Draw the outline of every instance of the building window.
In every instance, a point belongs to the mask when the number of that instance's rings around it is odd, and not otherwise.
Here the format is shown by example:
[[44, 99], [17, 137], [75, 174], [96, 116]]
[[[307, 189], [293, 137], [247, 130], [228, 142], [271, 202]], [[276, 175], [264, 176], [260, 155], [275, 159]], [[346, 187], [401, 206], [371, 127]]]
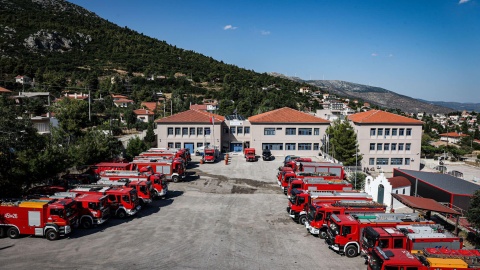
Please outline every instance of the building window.
[[398, 145], [398, 149], [399, 151], [403, 151], [404, 149], [404, 144], [403, 143], [399, 143]]
[[236, 132], [236, 127], [230, 127], [230, 132], [231, 134], [235, 134]]
[[203, 143], [197, 143], [197, 148], [204, 146], [203, 145]]
[[237, 127], [237, 134], [243, 134], [243, 127]]
[[169, 127], [168, 129], [167, 127], [167, 135], [173, 135], [173, 127]]
[[197, 129], [197, 136], [203, 135], [203, 128], [199, 127]]
[[397, 136], [397, 128], [392, 128], [392, 136]]
[[370, 131], [370, 136], [375, 136], [376, 134], [376, 129], [375, 128], [371, 128]]
[[376, 161], [376, 165], [388, 165], [388, 158], [377, 158]]
[[412, 134], [412, 129], [411, 128], [407, 128], [406, 131], [406, 136], [411, 136]]
[[399, 131], [399, 136], [404, 136], [404, 131], [405, 129], [404, 128], [400, 128]]
[[275, 135], [275, 128], [264, 128], [264, 135]]
[[180, 142], [176, 142], [175, 144], [175, 148], [180, 149], [181, 147], [181, 143]]
[[403, 163], [403, 158], [391, 158], [391, 165], [402, 165]]
[[286, 150], [296, 150], [296, 144], [294, 143], [287, 143], [285, 144]]
[[173, 142], [168, 142], [167, 145], [168, 148], [173, 148], [174, 145]]
[[378, 136], [383, 136], [383, 129], [381, 128], [379, 128], [377, 132]]
[[405, 158], [405, 165], [410, 165], [410, 158]]
[[314, 143], [313, 145], [313, 149], [314, 151], [318, 151], [319, 149], [319, 143]]
[[389, 148], [390, 144], [389, 143], [385, 143], [384, 146], [384, 150], [387, 151], [388, 151], [390, 147]]
[[312, 146], [311, 143], [298, 143], [298, 150], [312, 150]]
[[228, 127], [224, 127], [223, 129], [223, 133], [226, 134], [230, 133], [229, 132], [229, 128]]
[[370, 143], [370, 150], [373, 151], [375, 150], [375, 143]]
[[176, 127], [175, 130], [175, 135], [181, 135], [181, 129], [178, 127]]
[[396, 190], [395, 193], [398, 194], [398, 190]]
[[312, 129], [310, 128], [299, 128], [298, 131], [298, 135], [312, 135]]
[[405, 194], [405, 188], [403, 188], [403, 194]]
[[381, 151], [382, 149], [382, 145], [384, 144], [380, 143], [377, 143], [377, 151]]
[[397, 144], [396, 143], [392, 143], [391, 145], [391, 149], [392, 151], [396, 151], [396, 146]]
[[189, 129], [190, 135], [195, 135], [195, 128], [191, 128]]
[[188, 135], [188, 128], [184, 127], [186, 128], [182, 128], [182, 135]]
[[279, 150], [283, 150], [283, 144], [281, 143], [262, 143], [262, 149]]
[[250, 134], [250, 127], [245, 127], [245, 134]]
[[321, 129], [317, 128], [314, 128], [314, 135], [319, 135], [319, 130]]
[[210, 133], [210, 127], [206, 127], [204, 128], [205, 134], [206, 135], [210, 135], [211, 131]]
[[387, 128], [385, 130], [385, 136], [390, 136], [390, 130], [391, 129]]
[[406, 151], [410, 151], [411, 149], [411, 143], [406, 143], [405, 145], [405, 149]]
[[375, 165], [375, 158], [369, 158], [369, 165]]
[[287, 128], [286, 127], [285, 132], [286, 130], [285, 135], [296, 135], [296, 128]]

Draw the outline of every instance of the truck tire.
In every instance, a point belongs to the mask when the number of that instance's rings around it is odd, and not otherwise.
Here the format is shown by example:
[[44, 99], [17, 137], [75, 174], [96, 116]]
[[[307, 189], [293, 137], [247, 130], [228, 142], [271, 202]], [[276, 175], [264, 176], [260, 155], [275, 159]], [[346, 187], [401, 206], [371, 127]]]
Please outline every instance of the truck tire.
[[325, 239], [327, 236], [327, 232], [323, 230], [322, 229], [319, 233], [319, 238], [321, 239]]
[[81, 222], [81, 225], [83, 229], [90, 229], [93, 225], [93, 223], [91, 219], [89, 218], [83, 218]]
[[4, 227], [0, 227], [0, 238], [5, 238], [6, 236], [6, 231]]
[[173, 182], [178, 183], [179, 181], [179, 176], [172, 176], [172, 180]]
[[47, 230], [46, 235], [45, 235], [48, 240], [53, 241], [58, 239], [59, 238], [59, 234], [56, 230], [52, 229], [48, 229], [50, 230]]
[[304, 223], [308, 220], [307, 219], [305, 215], [301, 215], [300, 217], [299, 215], [298, 222], [299, 224], [304, 225], [306, 224]]
[[345, 248], [345, 253], [346, 257], [352, 258], [357, 256], [358, 254], [357, 248], [353, 245], [350, 245]]
[[155, 199], [158, 198], [158, 191], [156, 190], [154, 190], [152, 196], [153, 194], [153, 198]]
[[8, 234], [9, 238], [14, 239], [18, 238], [20, 234], [17, 228], [13, 227], [10, 227], [7, 231], [7, 236]]
[[123, 210], [119, 210], [117, 214], [117, 217], [121, 219], [123, 219], [127, 217], [127, 215], [125, 211]]

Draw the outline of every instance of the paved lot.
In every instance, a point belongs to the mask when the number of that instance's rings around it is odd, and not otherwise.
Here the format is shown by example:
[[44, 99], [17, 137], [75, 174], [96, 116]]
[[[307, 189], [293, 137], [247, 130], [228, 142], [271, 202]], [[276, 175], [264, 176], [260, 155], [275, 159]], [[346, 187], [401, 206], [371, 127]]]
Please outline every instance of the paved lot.
[[180, 269], [366, 269], [362, 258], [349, 259], [338, 255], [328, 249], [322, 240], [307, 234], [305, 228], [293, 222], [286, 213], [287, 200], [276, 184], [276, 170], [281, 164], [282, 157], [270, 162], [260, 161], [248, 164], [241, 156], [233, 156], [228, 166], [222, 161], [215, 164], [199, 164], [195, 161], [189, 170], [191, 174], [187, 182], [170, 184], [171, 198], [164, 200], [159, 200], [141, 211], [136, 217], [124, 220], [113, 219], [103, 226], [88, 230], [77, 230], [68, 238], [52, 241], [34, 237], [25, 237], [13, 240], [8, 238], [0, 239], [0, 269]]

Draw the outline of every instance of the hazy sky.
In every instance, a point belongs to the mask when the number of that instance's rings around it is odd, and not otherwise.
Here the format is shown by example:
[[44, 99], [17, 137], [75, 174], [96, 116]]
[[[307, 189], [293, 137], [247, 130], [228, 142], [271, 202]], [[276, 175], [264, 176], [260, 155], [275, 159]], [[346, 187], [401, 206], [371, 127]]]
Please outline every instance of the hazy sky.
[[194, 51], [221, 61], [258, 72], [276, 72], [305, 79], [341, 80], [380, 87], [415, 98], [437, 101], [480, 102], [480, 0], [316, 0], [312, 1], [256, 0], [221, 1], [217, 0], [74, 0], [71, 1], [122, 27], [126, 26], [131, 29], [181, 48]]

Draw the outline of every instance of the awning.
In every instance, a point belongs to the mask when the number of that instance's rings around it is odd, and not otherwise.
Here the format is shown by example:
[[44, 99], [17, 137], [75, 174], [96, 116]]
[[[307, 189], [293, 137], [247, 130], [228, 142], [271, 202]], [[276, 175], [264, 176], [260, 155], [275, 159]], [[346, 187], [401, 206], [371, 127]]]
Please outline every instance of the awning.
[[413, 209], [420, 210], [432, 211], [440, 213], [457, 215], [461, 215], [461, 213], [454, 210], [432, 199], [428, 198], [417, 197], [404, 195], [400, 194], [392, 193], [393, 198], [397, 199], [401, 203]]

